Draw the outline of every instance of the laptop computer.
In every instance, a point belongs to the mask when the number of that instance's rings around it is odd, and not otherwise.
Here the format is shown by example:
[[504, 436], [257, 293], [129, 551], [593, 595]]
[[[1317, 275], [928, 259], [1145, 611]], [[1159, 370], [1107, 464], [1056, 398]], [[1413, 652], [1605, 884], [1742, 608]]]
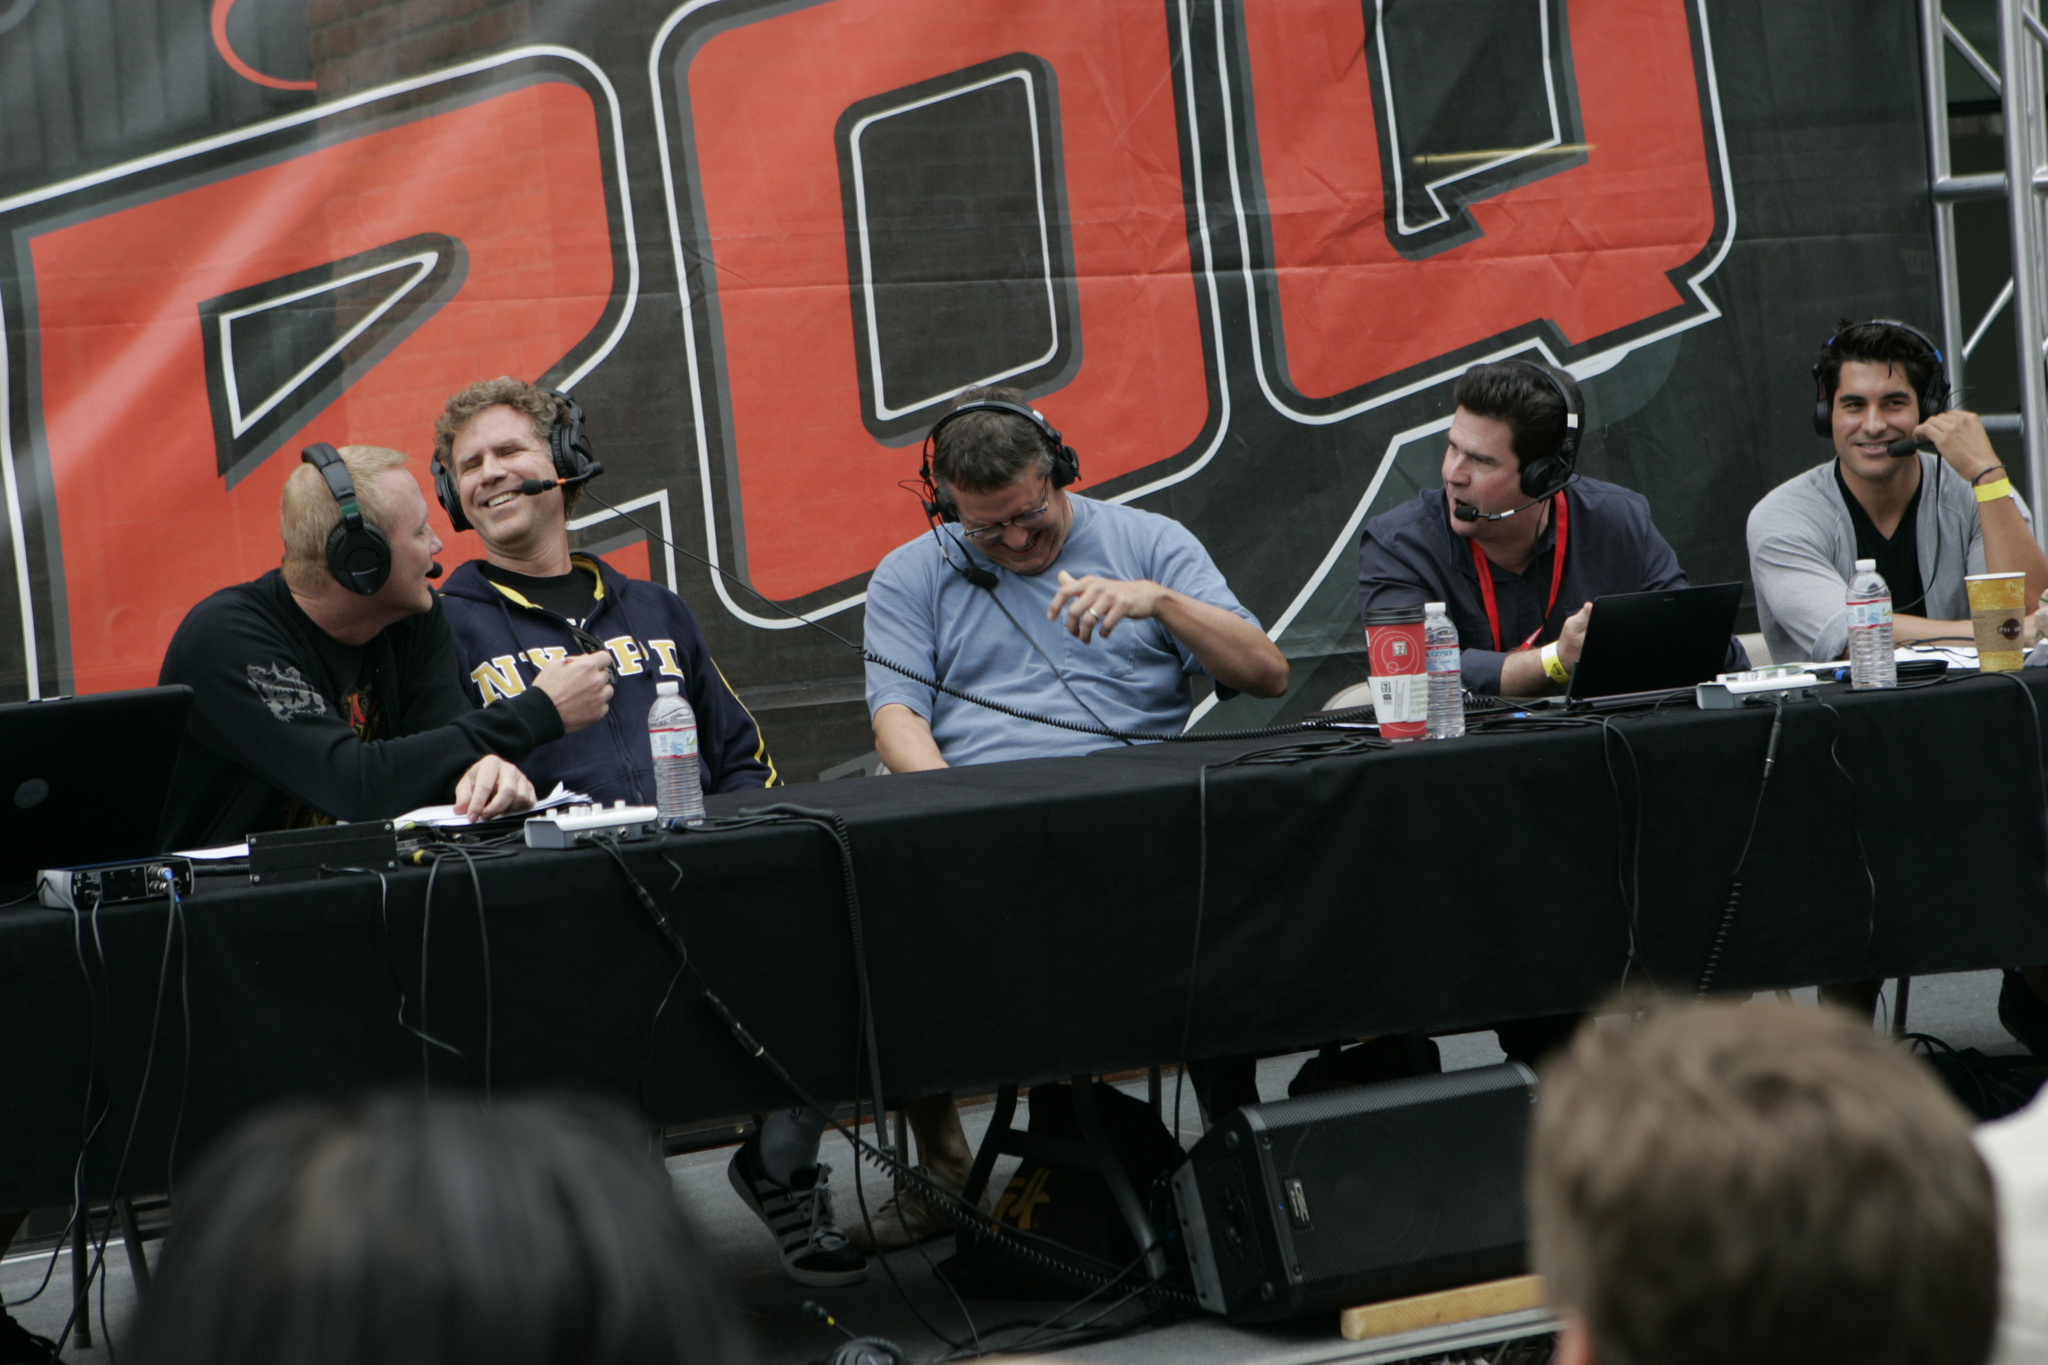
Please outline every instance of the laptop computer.
[[37, 870], [152, 856], [192, 698], [190, 687], [174, 686], [0, 705], [0, 885], [11, 897], [32, 884]]
[[1740, 582], [1608, 596], [1594, 600], [1585, 645], [1566, 692], [1567, 705], [1618, 695], [1666, 692], [1712, 680], [1723, 668], [1742, 589]]

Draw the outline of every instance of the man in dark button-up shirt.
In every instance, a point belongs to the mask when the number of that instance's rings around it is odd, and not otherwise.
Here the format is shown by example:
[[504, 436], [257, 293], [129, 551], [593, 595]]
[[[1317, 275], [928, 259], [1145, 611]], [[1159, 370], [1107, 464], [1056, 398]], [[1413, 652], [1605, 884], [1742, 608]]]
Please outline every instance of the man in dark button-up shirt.
[[[1442, 470], [1443, 488], [1429, 490], [1367, 524], [1359, 556], [1361, 610], [1443, 601], [1460, 636], [1464, 685], [1473, 692], [1520, 696], [1558, 690], [1583, 650], [1591, 601], [1600, 596], [1684, 587], [1687, 580], [1668, 544], [1655, 527], [1642, 494], [1578, 475], [1564, 462], [1542, 488], [1524, 489], [1522, 466], [1555, 455], [1564, 442], [1568, 412], [1559, 389], [1571, 393], [1575, 410], [1584, 411], [1573, 379], [1554, 369], [1552, 385], [1528, 361], [1476, 365], [1459, 378]], [[1731, 642], [1729, 668], [1747, 666], [1739, 646]], [[1460, 506], [1480, 515], [1468, 521], [1454, 515]]]

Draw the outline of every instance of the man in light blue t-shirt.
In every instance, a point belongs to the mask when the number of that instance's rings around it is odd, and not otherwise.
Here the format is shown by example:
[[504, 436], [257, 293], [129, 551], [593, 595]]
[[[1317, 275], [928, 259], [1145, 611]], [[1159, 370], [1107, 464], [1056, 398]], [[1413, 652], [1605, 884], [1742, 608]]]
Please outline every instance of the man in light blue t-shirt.
[[[945, 523], [888, 554], [871, 578], [864, 641], [869, 651], [967, 692], [1028, 712], [1133, 734], [1162, 736], [1179, 732], [1192, 709], [1191, 674], [1206, 673], [1223, 687], [1273, 698], [1287, 689], [1288, 663], [1232, 593], [1201, 544], [1183, 526], [1163, 516], [1067, 493], [1078, 470], [1073, 455], [1012, 388], [969, 389], [933, 432], [931, 464], [935, 508]], [[867, 696], [880, 756], [893, 772], [1088, 752], [1123, 742], [1013, 717], [935, 690], [886, 667], [867, 665]]]
[[[964, 392], [930, 437], [931, 532], [889, 553], [869, 581], [865, 637], [867, 651], [964, 691], [1025, 711], [1140, 737], [1179, 733], [1192, 710], [1191, 674], [1206, 673], [1224, 688], [1276, 698], [1288, 687], [1288, 661], [1234, 597], [1201, 544], [1180, 524], [1155, 514], [1067, 493], [1079, 470], [1074, 454], [1014, 388], [978, 388]], [[1113, 736], [1081, 733], [1011, 716], [944, 693], [870, 662], [866, 686], [878, 753], [893, 773], [1087, 752], [1125, 742]], [[925, 1174], [956, 1191], [963, 1186], [972, 1159], [950, 1095], [905, 1104]], [[868, 1223], [847, 1230], [862, 1249], [889, 1250], [951, 1231], [949, 1220], [905, 1188]]]

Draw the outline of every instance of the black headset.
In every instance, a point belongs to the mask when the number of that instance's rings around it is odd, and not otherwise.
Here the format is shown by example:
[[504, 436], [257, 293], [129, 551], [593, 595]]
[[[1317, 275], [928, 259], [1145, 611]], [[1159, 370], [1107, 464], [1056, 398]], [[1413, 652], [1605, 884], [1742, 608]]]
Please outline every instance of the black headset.
[[919, 474], [926, 517], [933, 521], [955, 522], [959, 520], [958, 509], [951, 496], [937, 489], [932, 472], [932, 455], [938, 433], [959, 416], [978, 411], [1000, 411], [1023, 418], [1037, 431], [1052, 456], [1051, 483], [1054, 488], [1063, 488], [1075, 482], [1080, 474], [1078, 457], [1059, 432], [1034, 410], [1024, 406], [1000, 400], [979, 400], [956, 407], [940, 418], [928, 432], [924, 442]]
[[[1893, 327], [1920, 341], [1934, 362], [1925, 386], [1918, 390], [1919, 416], [1922, 421], [1947, 409], [1951, 394], [1942, 352], [1930, 336], [1909, 324], [1892, 319], [1876, 318], [1857, 325]], [[1815, 386], [1814, 426], [1818, 435], [1831, 439], [1833, 434], [1832, 414], [1833, 396], [1827, 389], [1822, 373], [1822, 363], [1817, 361], [1811, 371]], [[1825, 342], [1823, 350], [1833, 348], [1840, 335], [1840, 329]]]
[[1584, 422], [1583, 408], [1551, 369], [1531, 361], [1517, 360], [1513, 362], [1538, 374], [1558, 395], [1565, 408], [1565, 431], [1554, 452], [1521, 465], [1520, 488], [1526, 498], [1541, 499], [1561, 490], [1575, 474], [1577, 453]]
[[373, 596], [389, 577], [392, 565], [390, 545], [382, 530], [364, 518], [352, 479], [339, 452], [331, 444], [317, 443], [302, 449], [302, 462], [313, 466], [321, 473], [340, 508], [341, 519], [328, 535], [324, 555], [332, 576], [347, 589], [364, 596]]
[[[556, 400], [557, 414], [548, 434], [547, 442], [556, 478], [563, 481], [587, 476], [595, 462], [585, 428], [585, 413], [569, 395], [558, 390], [539, 388], [539, 392]], [[471, 526], [462, 510], [457, 482], [446, 461], [437, 457], [434, 463], [434, 481], [437, 498], [456, 532], [471, 530]], [[452, 443], [447, 459], [452, 460]]]

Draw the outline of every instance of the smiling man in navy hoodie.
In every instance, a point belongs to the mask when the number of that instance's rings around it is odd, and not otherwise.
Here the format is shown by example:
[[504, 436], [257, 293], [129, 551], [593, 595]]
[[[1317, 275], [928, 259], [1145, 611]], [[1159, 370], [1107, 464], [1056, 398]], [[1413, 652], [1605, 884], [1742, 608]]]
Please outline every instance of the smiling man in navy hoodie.
[[[523, 693], [544, 665], [569, 653], [606, 650], [614, 657], [617, 689], [606, 720], [534, 750], [520, 765], [543, 794], [558, 781], [597, 800], [653, 804], [656, 791], [646, 721], [660, 679], [678, 679], [697, 717], [701, 776], [706, 793], [757, 789], [779, 781], [755, 722], [721, 677], [689, 606], [663, 586], [626, 577], [594, 557], [570, 553], [567, 518], [581, 484], [524, 495], [523, 484], [573, 479], [592, 471], [580, 410], [566, 397], [510, 377], [473, 383], [450, 399], [436, 425], [436, 491], [457, 530], [474, 528], [486, 546], [487, 559], [463, 564], [440, 595], [472, 700], [486, 707]], [[864, 1280], [867, 1260], [842, 1236], [833, 1219], [827, 1167], [816, 1161], [825, 1118], [800, 1108], [774, 1113], [732, 1160], [730, 1182], [775, 1236], [786, 1273], [802, 1284], [832, 1288]]]
[[471, 385], [451, 398], [436, 425], [436, 491], [457, 530], [474, 529], [485, 544], [486, 558], [455, 569], [441, 595], [472, 700], [485, 707], [523, 693], [546, 662], [571, 654], [607, 650], [613, 656], [616, 692], [606, 721], [536, 749], [520, 765], [543, 795], [559, 782], [598, 801], [654, 804], [656, 788], [646, 722], [660, 680], [678, 680], [698, 720], [701, 781], [706, 794], [773, 786], [776, 774], [756, 724], [720, 675], [689, 606], [666, 587], [624, 575], [592, 556], [571, 553], [566, 519], [581, 487], [521, 494], [524, 481], [552, 482], [589, 468], [589, 450], [581, 435], [581, 414], [567, 398], [503, 376]]

